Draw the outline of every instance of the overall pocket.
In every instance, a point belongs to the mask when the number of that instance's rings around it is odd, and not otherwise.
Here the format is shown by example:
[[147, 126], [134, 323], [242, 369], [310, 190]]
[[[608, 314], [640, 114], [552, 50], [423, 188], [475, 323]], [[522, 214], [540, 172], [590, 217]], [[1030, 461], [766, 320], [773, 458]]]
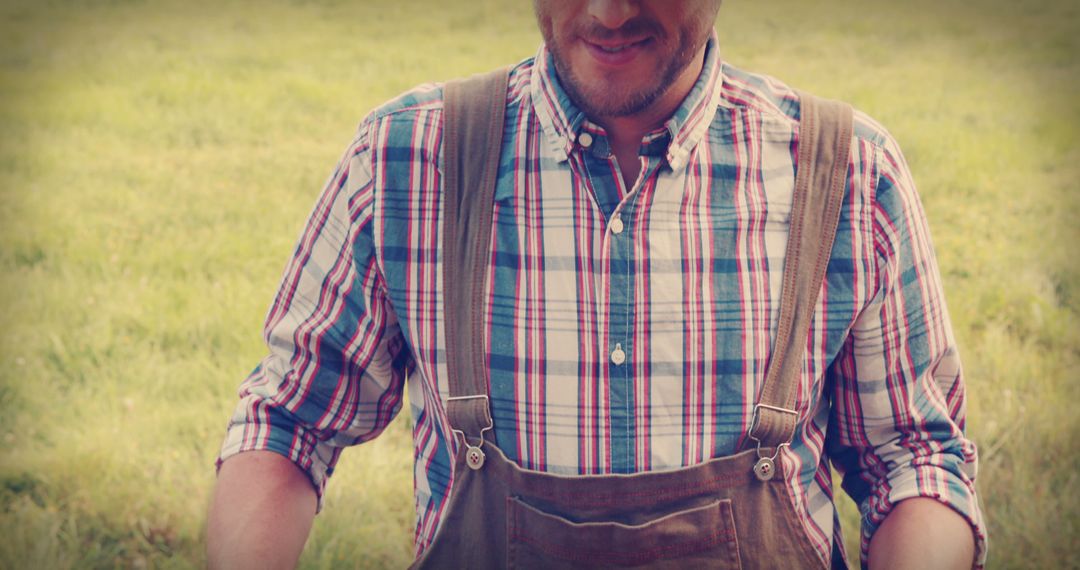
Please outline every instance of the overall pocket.
[[727, 570], [740, 568], [738, 547], [730, 500], [720, 500], [701, 506], [677, 511], [643, 523], [631, 525], [615, 522], [575, 522], [554, 514], [544, 512], [511, 496], [507, 501], [508, 535], [507, 564], [509, 568], [579, 569], [640, 567], [673, 569], [704, 568]]

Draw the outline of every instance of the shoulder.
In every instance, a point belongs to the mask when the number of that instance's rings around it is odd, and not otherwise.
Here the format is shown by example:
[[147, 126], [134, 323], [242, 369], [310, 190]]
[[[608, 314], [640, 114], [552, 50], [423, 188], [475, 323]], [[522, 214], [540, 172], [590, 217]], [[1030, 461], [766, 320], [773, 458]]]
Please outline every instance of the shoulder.
[[[354, 142], [358, 159], [366, 163], [365, 169], [373, 173], [394, 171], [395, 175], [399, 174], [395, 166], [427, 164], [436, 168], [441, 168], [445, 81], [417, 85], [371, 110], [358, 125]], [[507, 97], [507, 125], [513, 124], [521, 109], [531, 105], [529, 83], [532, 67], [532, 59], [519, 63], [511, 68], [510, 81]]]
[[[378, 124], [390, 121], [401, 121], [408, 122], [420, 119], [432, 119], [441, 120], [441, 115], [444, 108], [444, 93], [446, 82], [432, 82], [418, 85], [399, 95], [372, 110], [364, 120], [364, 124]], [[510, 82], [507, 97], [508, 106], [519, 102], [523, 99], [529, 97], [528, 83], [530, 79], [533, 62], [531, 58], [518, 63], [510, 68]]]
[[414, 116], [441, 110], [443, 105], [443, 83], [425, 83], [416, 86], [382, 104], [371, 111], [366, 120], [372, 122], [376, 122], [396, 116]]
[[[767, 120], [788, 124], [793, 130], [798, 128], [801, 117], [801, 95], [799, 90], [776, 78], [765, 74], [751, 72], [724, 62], [723, 67], [723, 77], [719, 104], [721, 108], [756, 114]], [[855, 140], [885, 150], [898, 152], [898, 148], [894, 139], [884, 126], [859, 109], [855, 107], [853, 136]]]
[[[408, 193], [421, 188], [437, 190], [435, 173], [442, 168], [444, 82], [433, 82], [419, 85], [389, 100], [370, 111], [360, 123], [352, 149], [353, 170], [367, 174], [365, 179], [374, 181], [376, 196], [385, 196], [397, 192]], [[507, 94], [508, 124], [512, 108], [519, 107], [522, 100], [529, 97], [528, 81], [531, 74], [531, 60], [527, 60], [511, 68], [510, 87]]]

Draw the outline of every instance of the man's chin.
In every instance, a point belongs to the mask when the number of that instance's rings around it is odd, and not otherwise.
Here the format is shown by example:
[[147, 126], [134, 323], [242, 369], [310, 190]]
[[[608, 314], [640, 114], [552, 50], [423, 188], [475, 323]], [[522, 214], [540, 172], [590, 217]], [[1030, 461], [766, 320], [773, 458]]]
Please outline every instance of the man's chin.
[[583, 112], [592, 118], [620, 118], [632, 116], [646, 111], [649, 107], [658, 97], [659, 93], [655, 93], [658, 89], [627, 92], [624, 87], [621, 91], [613, 87], [597, 87], [585, 93], [571, 94], [574, 101]]
[[[642, 77], [642, 73], [619, 72], [595, 67], [589, 62], [575, 60], [575, 64], [568, 71], [556, 58], [556, 69], [565, 90], [578, 108], [591, 118], [618, 118], [634, 115], [647, 109], [666, 89], [663, 85], [635, 84]], [[588, 77], [589, 81], [584, 81], [583, 77]]]

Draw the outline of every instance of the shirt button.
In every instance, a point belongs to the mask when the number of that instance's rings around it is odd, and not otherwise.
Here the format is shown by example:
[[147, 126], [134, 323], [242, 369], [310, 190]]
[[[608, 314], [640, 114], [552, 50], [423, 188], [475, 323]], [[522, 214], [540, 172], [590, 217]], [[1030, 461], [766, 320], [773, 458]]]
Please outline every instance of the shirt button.
[[610, 229], [613, 234], [617, 235], [622, 233], [624, 229], [624, 224], [620, 218], [616, 217], [611, 221], [609, 225]]
[[613, 364], [617, 366], [621, 365], [625, 362], [626, 356], [625, 352], [621, 349], [621, 344], [617, 343], [615, 349], [611, 353], [610, 357]]
[[593, 138], [588, 132], [582, 132], [578, 137], [578, 141], [581, 146], [587, 148], [591, 146], [593, 142]]

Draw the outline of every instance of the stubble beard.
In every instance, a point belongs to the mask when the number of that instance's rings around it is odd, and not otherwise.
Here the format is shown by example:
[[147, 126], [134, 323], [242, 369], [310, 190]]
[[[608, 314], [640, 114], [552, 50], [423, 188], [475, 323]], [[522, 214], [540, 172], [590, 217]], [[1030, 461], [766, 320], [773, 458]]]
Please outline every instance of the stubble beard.
[[[575, 73], [565, 57], [558, 42], [549, 40], [547, 47], [552, 56], [561, 85], [571, 99], [585, 115], [594, 118], [617, 118], [635, 115], [647, 110], [664, 95], [675, 80], [692, 62], [699, 46], [695, 46], [689, 35], [684, 33], [679, 40], [679, 44], [654, 83], [643, 86], [635, 91], [601, 80], [594, 85], [590, 85]], [[654, 41], [662, 41], [666, 38], [654, 38]]]

